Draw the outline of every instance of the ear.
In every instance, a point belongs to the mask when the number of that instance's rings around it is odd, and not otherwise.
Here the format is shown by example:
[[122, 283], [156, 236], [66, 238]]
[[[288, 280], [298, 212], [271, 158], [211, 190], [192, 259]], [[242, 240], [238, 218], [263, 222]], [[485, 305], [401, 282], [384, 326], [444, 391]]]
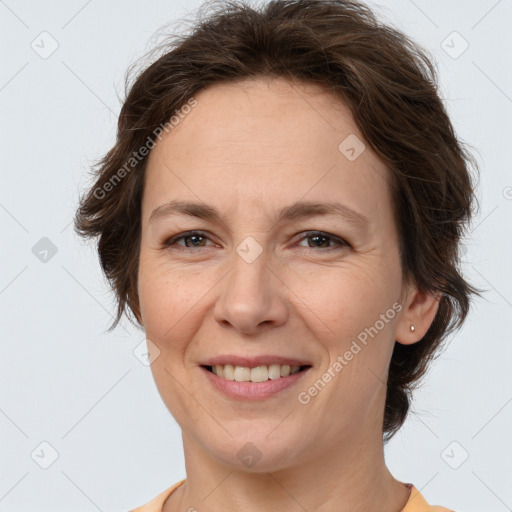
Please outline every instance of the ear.
[[[396, 327], [395, 338], [397, 342], [405, 345], [409, 345], [420, 341], [425, 335], [433, 321], [438, 310], [439, 304], [442, 297], [442, 292], [419, 292], [416, 287], [412, 286], [409, 290], [402, 304], [403, 308]], [[411, 326], [414, 326], [414, 331], [411, 330]]]

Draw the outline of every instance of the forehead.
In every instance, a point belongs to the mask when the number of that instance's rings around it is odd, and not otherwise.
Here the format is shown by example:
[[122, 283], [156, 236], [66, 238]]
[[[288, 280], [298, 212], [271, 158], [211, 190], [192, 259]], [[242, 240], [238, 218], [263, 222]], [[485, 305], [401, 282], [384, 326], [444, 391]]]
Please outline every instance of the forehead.
[[179, 123], [155, 145], [150, 154], [146, 171], [142, 221], [147, 221], [154, 208], [173, 199], [189, 199], [213, 205], [219, 210], [242, 209], [270, 212], [299, 200], [340, 202], [368, 217], [381, 217], [383, 221], [390, 209], [388, 170], [364, 140], [347, 106], [323, 88], [314, 84], [293, 83], [280, 79], [251, 79], [240, 82], [214, 85], [194, 96], [197, 104], [181, 117]]

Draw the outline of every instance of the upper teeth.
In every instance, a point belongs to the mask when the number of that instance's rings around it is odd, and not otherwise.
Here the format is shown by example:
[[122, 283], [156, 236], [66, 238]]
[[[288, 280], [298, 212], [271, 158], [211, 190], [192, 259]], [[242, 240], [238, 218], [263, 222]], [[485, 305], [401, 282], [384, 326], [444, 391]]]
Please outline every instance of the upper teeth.
[[268, 366], [258, 366], [253, 368], [240, 366], [228, 365], [216, 365], [212, 367], [212, 371], [218, 376], [227, 380], [233, 380], [243, 382], [262, 382], [271, 379], [277, 379], [281, 377], [285, 377], [298, 372], [300, 368], [299, 366], [272, 364]]

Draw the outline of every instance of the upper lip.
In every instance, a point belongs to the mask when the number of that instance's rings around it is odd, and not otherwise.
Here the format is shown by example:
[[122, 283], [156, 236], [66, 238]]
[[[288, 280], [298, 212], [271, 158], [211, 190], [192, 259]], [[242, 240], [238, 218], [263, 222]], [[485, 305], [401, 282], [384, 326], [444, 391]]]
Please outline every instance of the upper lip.
[[203, 366], [228, 365], [247, 367], [266, 366], [273, 364], [296, 366], [309, 366], [312, 364], [305, 360], [292, 357], [273, 355], [265, 355], [250, 357], [230, 355], [221, 355], [210, 358], [200, 364]]

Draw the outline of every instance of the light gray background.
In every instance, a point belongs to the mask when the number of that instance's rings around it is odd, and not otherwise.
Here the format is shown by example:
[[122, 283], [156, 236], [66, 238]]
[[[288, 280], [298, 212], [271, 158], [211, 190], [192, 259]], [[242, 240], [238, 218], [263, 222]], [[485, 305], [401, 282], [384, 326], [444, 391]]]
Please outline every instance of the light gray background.
[[[87, 167], [113, 144], [126, 67], [147, 50], [152, 35], [163, 24], [191, 12], [200, 2], [94, 0], [46, 1], [0, 0], [0, 49], [1, 163], [0, 216], [2, 247], [0, 254], [0, 305], [2, 341], [0, 367], [0, 511], [122, 511], [140, 505], [185, 476], [180, 430], [160, 399], [149, 370], [132, 353], [145, 337], [125, 320], [113, 333], [106, 333], [115, 307], [92, 246], [83, 245], [73, 233], [71, 222], [79, 193], [88, 183]], [[385, 450], [389, 468], [397, 479], [415, 484], [429, 501], [466, 512], [512, 510], [512, 382], [509, 374], [512, 351], [509, 321], [512, 311], [512, 273], [510, 269], [512, 200], [510, 158], [512, 103], [511, 30], [512, 4], [510, 0], [455, 1], [395, 0], [378, 4], [377, 14], [405, 31], [431, 52], [438, 64], [443, 95], [459, 137], [473, 146], [481, 169], [479, 192], [481, 210], [466, 245], [464, 268], [468, 280], [489, 290], [484, 300], [477, 300], [463, 329], [455, 335], [415, 396], [414, 413]], [[57, 247], [55, 255], [34, 254], [45, 236]], [[48, 442], [59, 456], [46, 470], [39, 465], [51, 462], [51, 448], [40, 443]], [[51, 50], [52, 38], [59, 43], [56, 52], [44, 59], [39, 54]], [[460, 55], [465, 40], [470, 46]]]

